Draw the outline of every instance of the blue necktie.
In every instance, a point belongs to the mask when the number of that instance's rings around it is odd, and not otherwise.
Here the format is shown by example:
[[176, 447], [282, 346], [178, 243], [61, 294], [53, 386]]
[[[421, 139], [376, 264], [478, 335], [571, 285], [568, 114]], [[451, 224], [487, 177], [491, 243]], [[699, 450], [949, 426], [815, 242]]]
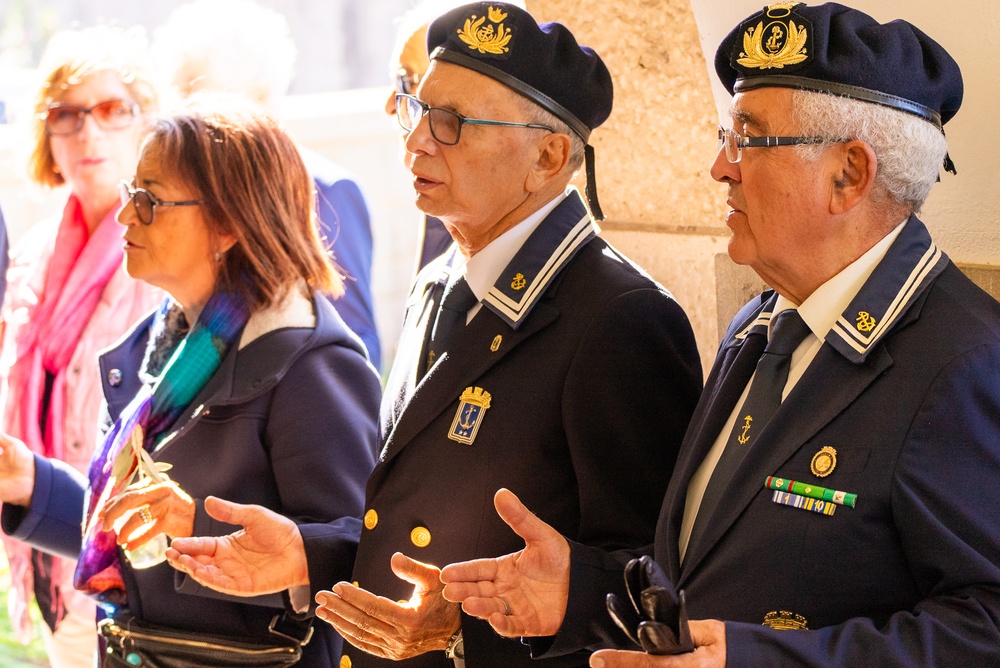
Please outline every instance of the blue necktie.
[[780, 404], [783, 390], [787, 381], [792, 354], [809, 332], [809, 328], [795, 309], [786, 309], [777, 316], [771, 327], [771, 334], [763, 353], [758, 361], [751, 386], [725, 447], [706, 488], [692, 531], [688, 546], [694, 545], [696, 536], [704, 530], [741, 462]]

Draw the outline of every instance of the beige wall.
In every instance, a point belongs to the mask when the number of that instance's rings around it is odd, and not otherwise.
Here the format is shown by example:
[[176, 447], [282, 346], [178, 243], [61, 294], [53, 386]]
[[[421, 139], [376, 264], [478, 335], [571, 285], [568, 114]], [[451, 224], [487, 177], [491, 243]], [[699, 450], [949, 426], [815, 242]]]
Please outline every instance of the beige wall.
[[604, 59], [614, 79], [615, 97], [613, 115], [591, 136], [596, 153], [598, 190], [606, 219], [602, 224], [603, 235], [671, 290], [691, 318], [702, 354], [703, 368], [707, 371], [713, 361], [718, 337], [713, 256], [724, 251], [728, 234], [723, 222], [725, 202], [724, 187], [712, 181], [707, 170], [715, 156], [716, 128], [715, 108], [694, 17], [687, 0], [528, 0], [527, 8], [540, 21], [557, 20], [567, 25], [583, 44], [594, 47]]

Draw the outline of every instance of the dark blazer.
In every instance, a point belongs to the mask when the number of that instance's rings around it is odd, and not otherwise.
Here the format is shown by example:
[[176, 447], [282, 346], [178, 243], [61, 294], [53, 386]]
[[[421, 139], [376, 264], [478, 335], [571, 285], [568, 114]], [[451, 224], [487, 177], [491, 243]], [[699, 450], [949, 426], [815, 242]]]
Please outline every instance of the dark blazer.
[[[318, 320], [315, 329], [285, 328], [266, 333], [239, 350], [231, 349], [185, 415], [170, 429], [177, 435], [153, 454], [154, 459], [173, 464], [168, 474], [198, 503], [193, 536], [228, 535], [237, 528], [214, 521], [203, 510], [203, 499], [210, 494], [241, 503], [264, 505], [308, 526], [312, 535], [324, 534], [328, 550], [322, 557], [324, 574], [343, 579], [349, 575], [360, 529], [364, 482], [374, 462], [375, 420], [380, 394], [378, 377], [365, 359], [360, 342], [351, 333], [326, 299], [316, 296], [313, 301]], [[286, 604], [280, 595], [245, 598], [227, 596], [203, 587], [165, 563], [146, 570], [133, 570], [124, 562], [129, 611], [144, 621], [173, 628], [268, 639], [268, 623]], [[3, 506], [3, 530], [41, 548], [75, 557], [79, 552], [85, 478], [57, 462], [36, 458], [36, 485], [30, 510]], [[110, 416], [115, 419], [140, 388], [138, 374], [148, 340], [150, 317], [100, 358]], [[321, 667], [339, 666], [341, 639], [330, 626], [320, 621], [299, 665]], [[311, 583], [314, 591], [332, 585], [332, 580]], [[121, 378], [114, 386], [108, 380]]]
[[[516, 255], [458, 341], [418, 382], [416, 371], [424, 357], [425, 328], [436, 309], [437, 281], [448, 276], [448, 253], [420, 272], [410, 297], [398, 352], [382, 406], [381, 455], [367, 486], [365, 525], [353, 577], [361, 587], [395, 600], [410, 598], [413, 588], [390, 571], [390, 556], [397, 551], [439, 566], [476, 557], [500, 556], [524, 545], [498, 518], [491, 499], [501, 486], [513, 490], [545, 520], [581, 542], [609, 549], [640, 545], [651, 540], [662, 495], [703, 380], [694, 337], [685, 314], [667, 292], [595, 234], [596, 228], [576, 192], [555, 207]], [[586, 655], [539, 663], [530, 659], [526, 645], [496, 635], [486, 623], [462, 615], [467, 666], [587, 665]], [[459, 397], [467, 390], [490, 393], [489, 407], [479, 413], [478, 430], [470, 444], [448, 438], [471, 415]], [[454, 666], [438, 650], [403, 663], [407, 666]], [[355, 666], [393, 665], [344, 645]]]
[[[741, 353], [752, 337], [761, 336], [774, 299], [769, 293], [747, 305], [730, 326], [692, 422], [663, 505], [653, 553], [673, 581], [686, 592], [692, 618], [726, 619], [727, 665], [859, 666], [864, 665], [998, 665], [1000, 661], [1000, 497], [995, 492], [1000, 475], [1000, 305], [966, 278], [932, 242], [922, 222], [912, 217], [854, 300], [825, 339], [825, 345], [756, 440], [700, 540], [689, 545], [683, 564], [679, 563], [677, 543], [688, 484], [744, 388], [756, 361]], [[608, 591], [622, 589], [607, 556], [575, 545], [570, 612], [552, 650], [556, 653], [589, 643], [625, 645], [593, 603]], [[776, 503], [763, 484], [769, 475], [857, 494], [856, 507], [838, 506], [831, 517]], [[798, 615], [811, 632], [779, 631], [762, 624], [770, 612]], [[836, 449], [836, 466], [824, 478], [812, 473], [811, 461], [824, 446]]]

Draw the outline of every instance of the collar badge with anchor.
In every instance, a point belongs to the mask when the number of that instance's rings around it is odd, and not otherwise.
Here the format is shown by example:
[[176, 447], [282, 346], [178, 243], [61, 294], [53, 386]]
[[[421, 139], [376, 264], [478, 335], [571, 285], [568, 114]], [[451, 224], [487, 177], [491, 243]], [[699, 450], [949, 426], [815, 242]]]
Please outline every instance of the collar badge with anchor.
[[869, 332], [873, 330], [877, 323], [876, 319], [870, 315], [867, 311], [860, 311], [856, 321], [858, 330], [862, 332]]

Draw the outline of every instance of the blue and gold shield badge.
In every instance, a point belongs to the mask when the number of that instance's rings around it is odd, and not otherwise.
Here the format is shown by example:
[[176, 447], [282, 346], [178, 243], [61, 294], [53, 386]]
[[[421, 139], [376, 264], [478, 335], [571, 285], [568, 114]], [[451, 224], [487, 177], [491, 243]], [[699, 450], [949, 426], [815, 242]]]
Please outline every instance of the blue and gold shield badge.
[[485, 412], [490, 406], [491, 394], [478, 387], [467, 387], [460, 397], [460, 404], [448, 434], [448, 438], [464, 444], [472, 444], [482, 422]]

